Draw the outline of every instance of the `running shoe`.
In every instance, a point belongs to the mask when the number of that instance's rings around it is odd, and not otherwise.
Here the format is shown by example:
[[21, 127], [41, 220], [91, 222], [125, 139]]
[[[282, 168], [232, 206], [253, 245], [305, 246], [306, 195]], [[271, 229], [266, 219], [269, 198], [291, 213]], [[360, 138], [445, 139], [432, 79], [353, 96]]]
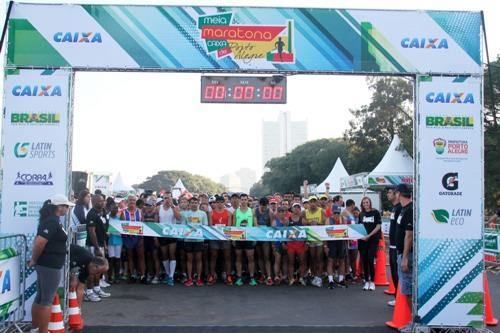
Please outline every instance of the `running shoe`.
[[396, 303], [396, 301], [394, 300], [390, 300], [392, 301], [387, 302], [388, 306], [394, 307]]
[[369, 289], [370, 291], [374, 291], [376, 289], [375, 286], [374, 282], [370, 282], [369, 285]]
[[238, 277], [236, 280], [235, 285], [237, 286], [241, 286], [243, 285], [243, 281], [242, 281], [241, 277]]
[[197, 279], [196, 284], [196, 286], [200, 287], [204, 286], [204, 283], [202, 279]]
[[341, 282], [337, 282], [336, 285], [336, 287], [344, 289], [348, 287], [347, 282], [346, 284], [346, 280], [342, 280]]
[[94, 289], [94, 295], [95, 293], [98, 297], [103, 298], [107, 298], [111, 296], [111, 294], [104, 291], [105, 290], [100, 289], [100, 290], [96, 292]]
[[130, 276], [129, 280], [127, 281], [132, 284], [136, 283], [137, 279], [135, 276]]
[[257, 286], [258, 283], [257, 282], [255, 279], [255, 278], [252, 277], [250, 280], [249, 285], [252, 286]]
[[100, 287], [102, 288], [106, 288], [112, 286], [103, 279], [101, 279], [99, 283]]
[[289, 283], [288, 284], [289, 286], [293, 286], [295, 284], [295, 280], [292, 278], [293, 279], [289, 279]]
[[168, 275], [166, 276], [165, 277], [162, 281], [162, 283], [168, 285], [169, 279], [170, 279]]
[[367, 283], [366, 281], [363, 287], [363, 291], [364, 289], [365, 291], [369, 289], [370, 285], [370, 284], [367, 280]]
[[269, 276], [266, 280], [266, 284], [267, 286], [271, 286], [273, 285], [273, 281], [271, 277]]
[[213, 275], [209, 275], [207, 282], [207, 284], [211, 286], [212, 284], [213, 286], [216, 282], [216, 280], [214, 276]]
[[184, 286], [189, 287], [193, 286], [193, 284], [194, 284], [192, 279], [190, 278], [189, 278], [184, 282]]
[[303, 286], [307, 286], [307, 284], [304, 278], [302, 276], [299, 280], [299, 283]]
[[151, 281], [151, 284], [155, 285], [160, 283], [160, 279], [159, 278], [155, 276]]
[[143, 276], [141, 276], [140, 280], [141, 284], [148, 284], [147, 278], [144, 274]]
[[174, 286], [174, 279], [170, 277], [168, 277], [167, 284], [169, 286]]
[[328, 289], [334, 289], [336, 287], [334, 282], [332, 281], [331, 280], [328, 284]]
[[101, 300], [101, 298], [96, 294], [92, 291], [93, 292], [86, 292], [85, 290], [84, 295], [84, 301], [89, 302], [100, 302]]
[[188, 279], [187, 275], [186, 273], [182, 273], [182, 275], [180, 281], [181, 283], [185, 283]]
[[275, 277], [274, 282], [275, 285], [279, 286], [281, 283], [281, 279], [279, 277]]
[[317, 277], [314, 277], [311, 284], [316, 287], [321, 288], [322, 286], [322, 281], [320, 277], [316, 276]]
[[262, 284], [266, 282], [267, 285], [267, 282], [263, 274], [259, 274], [258, 281], [259, 284]]
[[233, 277], [230, 275], [229, 274], [225, 280], [225, 284], [229, 286], [233, 285], [234, 281], [233, 282]]

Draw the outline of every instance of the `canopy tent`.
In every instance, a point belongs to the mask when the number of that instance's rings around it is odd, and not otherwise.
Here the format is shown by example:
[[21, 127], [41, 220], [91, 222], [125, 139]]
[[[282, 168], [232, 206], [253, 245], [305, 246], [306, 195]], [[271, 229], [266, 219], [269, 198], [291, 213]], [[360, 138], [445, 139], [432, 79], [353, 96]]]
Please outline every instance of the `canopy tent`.
[[412, 185], [414, 181], [413, 172], [413, 160], [406, 150], [404, 148], [398, 135], [395, 135], [387, 151], [382, 159], [375, 169], [367, 175], [364, 181], [366, 187], [379, 190], [389, 186], [397, 185], [403, 183]]
[[125, 192], [128, 193], [135, 192], [134, 188], [126, 184], [125, 183], [122, 178], [121, 173], [118, 173], [112, 185], [112, 192], [115, 193], [121, 193]]
[[182, 195], [184, 195], [188, 197], [188, 198], [192, 197], [192, 194], [187, 190], [182, 181], [181, 178], [179, 178], [176, 183], [171, 189], [173, 198], [177, 199]]
[[338, 157], [332, 169], [326, 179], [316, 187], [315, 191], [318, 195], [326, 192], [326, 184], [329, 184], [330, 187], [329, 190], [330, 193], [337, 193], [341, 191], [340, 180], [344, 177], [348, 177], [349, 175], [346, 170], [340, 158]]

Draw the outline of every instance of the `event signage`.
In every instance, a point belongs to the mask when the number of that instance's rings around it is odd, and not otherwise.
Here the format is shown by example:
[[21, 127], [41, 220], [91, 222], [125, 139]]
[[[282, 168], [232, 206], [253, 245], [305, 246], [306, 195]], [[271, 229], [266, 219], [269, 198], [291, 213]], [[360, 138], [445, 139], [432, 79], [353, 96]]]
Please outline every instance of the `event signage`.
[[20, 295], [20, 267], [21, 261], [20, 257], [13, 248], [0, 249], [0, 319], [8, 315], [14, 311], [19, 307]]
[[482, 325], [483, 306], [474, 308], [477, 304], [456, 306], [466, 298], [475, 293], [482, 293], [483, 287], [482, 272], [483, 268], [482, 219], [482, 201], [477, 199], [482, 198], [483, 172], [481, 165], [482, 138], [481, 79], [473, 77], [418, 77], [418, 142], [419, 154], [417, 162], [417, 217], [418, 274], [417, 279], [417, 312], [424, 325], [450, 325], [473, 326]]
[[[131, 70], [144, 69], [208, 72], [213, 71], [247, 71], [279, 73], [357, 72], [374, 73], [482, 73], [480, 54], [480, 12], [358, 10], [354, 9], [286, 8], [171, 6], [71, 5], [30, 4], [14, 3], [9, 24], [9, 46], [7, 54], [7, 65], [35, 68], [60, 67]], [[56, 86], [42, 82], [16, 86], [13, 92], [18, 95], [49, 98], [60, 93]], [[470, 95], [459, 90], [437, 90], [425, 97], [433, 103], [471, 103]]]
[[170, 224], [146, 222], [127, 222], [115, 220], [111, 220], [109, 233], [143, 236], [166, 237], [185, 239], [207, 240], [258, 241], [323, 241], [360, 239], [366, 236], [366, 231], [363, 225], [342, 225], [320, 226], [280, 227], [235, 227], [213, 226], [206, 226], [194, 224]]

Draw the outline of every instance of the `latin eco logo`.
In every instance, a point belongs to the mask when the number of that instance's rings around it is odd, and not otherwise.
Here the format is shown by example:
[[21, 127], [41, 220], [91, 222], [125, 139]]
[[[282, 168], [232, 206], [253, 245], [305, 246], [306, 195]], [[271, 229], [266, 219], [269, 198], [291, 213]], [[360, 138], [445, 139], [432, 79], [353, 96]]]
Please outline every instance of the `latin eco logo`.
[[54, 185], [53, 180], [53, 176], [52, 172], [46, 173], [47, 174], [25, 173], [17, 172], [16, 181], [15, 179], [14, 185], [22, 185], [22, 186], [26, 185], [39, 186], [37, 185], [44, 186], [52, 186]]
[[226, 12], [213, 15], [203, 15], [198, 17], [198, 28], [201, 34], [201, 37], [205, 42], [208, 54], [214, 53], [218, 59], [230, 55], [236, 60], [250, 61], [259, 59], [275, 63], [295, 63], [295, 56], [293, 48], [293, 20], [288, 20], [284, 25], [245, 25], [233, 24], [233, 12]]
[[13, 206], [13, 217], [27, 218], [32, 217], [39, 217], [39, 211], [42, 206], [43, 203], [39, 201], [33, 201], [22, 200], [18, 201], [14, 201]]
[[435, 222], [439, 224], [447, 224], [455, 226], [460, 226], [464, 224], [466, 218], [472, 216], [472, 209], [452, 209], [450, 214], [449, 210], [441, 209], [432, 210], [431, 214]]
[[426, 101], [429, 103], [457, 104], [474, 104], [474, 97], [472, 93], [467, 93], [461, 92], [457, 93], [447, 92], [431, 92], [426, 95]]
[[15, 157], [20, 158], [24, 158], [28, 155], [29, 151], [29, 142], [23, 142], [25, 143], [19, 142], [15, 145], [14, 149], [14, 153]]
[[469, 145], [467, 140], [446, 140], [442, 138], [437, 138], [433, 141], [433, 145], [437, 154], [440, 155], [446, 154], [453, 155], [467, 155], [469, 152]]
[[474, 117], [453, 117], [445, 116], [447, 117], [441, 116], [426, 116], [426, 126], [436, 128], [474, 128]]
[[458, 173], [456, 172], [450, 172], [445, 174], [442, 178], [441, 183], [443, 187], [446, 191], [440, 191], [439, 194], [441, 196], [462, 196], [462, 192], [458, 191], [459, 186]]
[[32, 97], [47, 97], [62, 96], [62, 88], [58, 85], [24, 85], [26, 86], [19, 85], [15, 85], [12, 90], [12, 95], [18, 97], [23, 97], [27, 96]]
[[11, 124], [16, 125], [55, 125], [60, 123], [60, 113], [11, 113]]
[[53, 40], [58, 43], [102, 43], [102, 37], [100, 32], [56, 32], [53, 37]]
[[14, 153], [15, 157], [20, 158], [41, 159], [55, 159], [55, 151], [52, 147], [54, 143], [48, 142], [36, 142], [32, 143], [26, 142], [17, 142], [14, 148]]
[[401, 46], [404, 48], [429, 49], [448, 49], [448, 42], [446, 38], [410, 38], [409, 37], [401, 39]]

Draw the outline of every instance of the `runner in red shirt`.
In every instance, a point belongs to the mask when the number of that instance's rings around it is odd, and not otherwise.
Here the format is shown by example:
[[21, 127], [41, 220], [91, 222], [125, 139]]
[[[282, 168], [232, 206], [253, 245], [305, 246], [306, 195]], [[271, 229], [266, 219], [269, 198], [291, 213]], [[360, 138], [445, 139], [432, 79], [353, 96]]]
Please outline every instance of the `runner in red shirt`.
[[[233, 281], [231, 275], [231, 243], [228, 241], [210, 241], [209, 243], [211, 256], [210, 265], [210, 274], [207, 281], [208, 285], [213, 285], [216, 281], [216, 268], [217, 258], [219, 250], [223, 250], [224, 256], [224, 265], [226, 278], [225, 283], [228, 285], [232, 285]], [[211, 213], [211, 221], [209, 221], [211, 226], [231, 226], [231, 213], [226, 208], [224, 198], [217, 195], [215, 199], [216, 201], [215, 209]]]

